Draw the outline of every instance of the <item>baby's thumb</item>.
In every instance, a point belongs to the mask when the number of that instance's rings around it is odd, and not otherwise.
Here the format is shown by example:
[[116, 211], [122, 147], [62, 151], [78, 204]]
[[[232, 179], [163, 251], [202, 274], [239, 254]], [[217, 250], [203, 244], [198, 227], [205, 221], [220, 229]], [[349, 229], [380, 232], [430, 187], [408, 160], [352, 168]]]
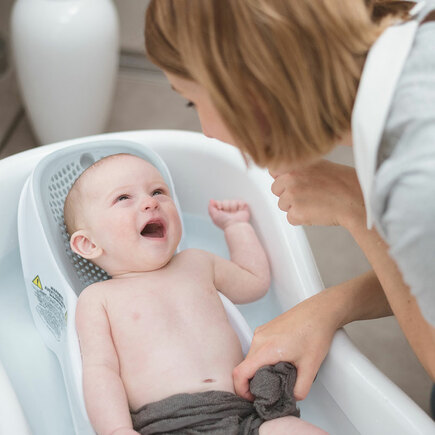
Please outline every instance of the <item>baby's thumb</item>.
[[212, 220], [216, 212], [217, 208], [216, 209], [216, 204], [217, 204], [215, 200], [211, 199], [209, 202], [208, 207], [208, 212]]

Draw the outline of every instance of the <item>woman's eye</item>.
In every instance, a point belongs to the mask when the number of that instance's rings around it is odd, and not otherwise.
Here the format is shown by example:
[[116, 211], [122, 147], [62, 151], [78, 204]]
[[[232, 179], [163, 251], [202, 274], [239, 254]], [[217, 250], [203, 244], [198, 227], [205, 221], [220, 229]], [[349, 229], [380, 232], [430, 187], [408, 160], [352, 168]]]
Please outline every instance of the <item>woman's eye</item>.
[[195, 104], [192, 102], [190, 101], [186, 103], [186, 107], [191, 108], [191, 107], [195, 107]]

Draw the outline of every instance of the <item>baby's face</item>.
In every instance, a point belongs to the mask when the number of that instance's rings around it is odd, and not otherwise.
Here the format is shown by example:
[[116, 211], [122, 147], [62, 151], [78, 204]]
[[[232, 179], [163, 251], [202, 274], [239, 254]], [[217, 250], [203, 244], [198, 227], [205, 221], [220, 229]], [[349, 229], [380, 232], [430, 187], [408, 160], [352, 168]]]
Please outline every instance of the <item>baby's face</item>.
[[126, 155], [121, 155], [104, 161], [91, 170], [84, 181], [85, 221], [93, 241], [102, 251], [101, 256], [93, 260], [113, 277], [120, 276], [131, 273], [155, 270], [167, 264], [174, 254], [181, 237], [181, 222], [174, 202], [170, 195], [169, 189], [159, 171], [149, 163], [137, 157]]

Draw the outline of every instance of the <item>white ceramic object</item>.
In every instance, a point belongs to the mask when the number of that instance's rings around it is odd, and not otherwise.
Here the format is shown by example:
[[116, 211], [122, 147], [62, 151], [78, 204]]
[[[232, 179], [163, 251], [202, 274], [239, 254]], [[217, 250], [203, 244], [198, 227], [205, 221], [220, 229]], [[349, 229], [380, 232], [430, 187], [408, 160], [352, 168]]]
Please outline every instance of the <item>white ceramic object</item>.
[[[2, 225], [0, 238], [0, 359], [8, 370], [8, 374], [34, 435], [75, 435], [72, 414], [61, 368], [55, 355], [44, 343], [34, 325], [26, 294], [26, 287], [21, 266], [17, 233], [17, 211], [19, 198], [26, 180], [38, 161], [51, 152], [73, 144], [81, 144], [103, 140], [129, 140], [149, 146], [161, 156], [172, 176], [182, 211], [186, 233], [186, 246], [209, 250], [223, 257], [228, 255], [222, 232], [211, 224], [206, 211], [209, 198], [245, 198], [251, 206], [254, 226], [264, 244], [271, 263], [273, 280], [270, 292], [258, 302], [238, 307], [252, 329], [285, 311], [301, 300], [323, 289], [311, 251], [302, 228], [289, 226], [285, 215], [276, 207], [276, 199], [270, 191], [271, 178], [268, 173], [253, 166], [247, 169], [237, 150], [197, 133], [177, 131], [148, 131], [115, 133], [67, 141], [27, 151], [0, 161], [0, 204], [0, 221]], [[344, 332], [340, 330], [335, 336], [330, 352], [323, 364], [308, 396], [300, 405], [303, 418], [323, 428], [333, 435], [377, 434], [388, 435], [432, 435], [435, 431], [435, 423], [409, 397], [387, 378], [355, 348]], [[35, 257], [44, 255], [44, 246], [35, 239]]]
[[42, 144], [103, 132], [111, 109], [111, 105], [119, 62], [119, 30], [117, 12], [111, 0], [17, 0], [13, 8], [11, 19], [12, 48], [19, 85], [24, 103], [34, 131]]

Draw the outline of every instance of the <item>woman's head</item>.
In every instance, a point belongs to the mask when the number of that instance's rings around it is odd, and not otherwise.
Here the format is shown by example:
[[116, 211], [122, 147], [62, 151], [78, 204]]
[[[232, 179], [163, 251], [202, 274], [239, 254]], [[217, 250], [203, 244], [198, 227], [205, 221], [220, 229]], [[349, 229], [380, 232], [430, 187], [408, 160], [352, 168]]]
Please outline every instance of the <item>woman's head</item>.
[[[387, 24], [387, 20], [375, 21], [371, 18], [374, 0], [223, 0], [152, 0], [147, 13], [145, 31], [148, 57], [182, 85], [194, 81], [193, 89], [213, 106], [227, 132], [226, 136], [217, 138], [234, 143], [259, 165], [273, 167], [280, 163], [308, 160], [327, 153], [350, 128], [351, 113], [362, 69], [368, 50]], [[203, 128], [213, 134], [202, 118]], [[198, 109], [201, 118], [201, 106], [192, 98]], [[203, 115], [206, 121], [211, 117]]]

